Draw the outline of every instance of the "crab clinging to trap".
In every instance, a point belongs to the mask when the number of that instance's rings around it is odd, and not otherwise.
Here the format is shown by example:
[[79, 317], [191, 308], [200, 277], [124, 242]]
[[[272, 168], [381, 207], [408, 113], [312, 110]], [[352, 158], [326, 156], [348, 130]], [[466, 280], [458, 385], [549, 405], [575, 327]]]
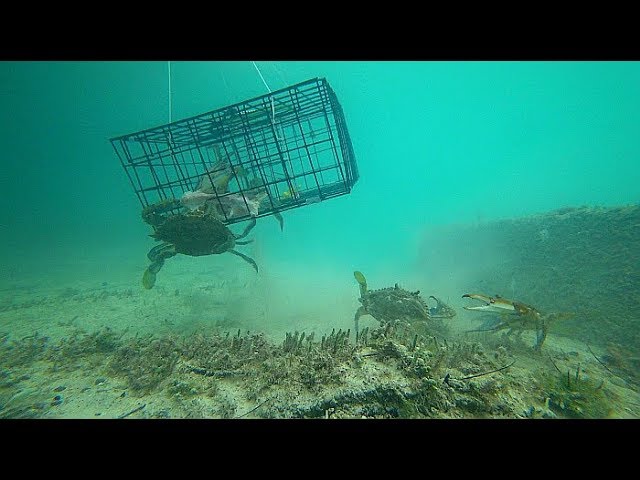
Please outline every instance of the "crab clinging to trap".
[[251, 230], [256, 224], [256, 218], [252, 219], [241, 234], [235, 234], [215, 216], [200, 210], [183, 214], [176, 214], [168, 217], [153, 228], [154, 232], [151, 236], [163, 242], [150, 250], [147, 256], [152, 263], [145, 271], [143, 277], [143, 286], [148, 289], [154, 286], [157, 274], [164, 264], [165, 260], [174, 256], [179, 253], [192, 256], [199, 256], [224, 253], [228, 252], [240, 257], [250, 264], [258, 272], [258, 267], [255, 261], [246, 255], [235, 250], [235, 245], [244, 245], [251, 242], [251, 240], [240, 240], [248, 235]]
[[573, 317], [573, 313], [555, 313], [543, 314], [533, 307], [521, 302], [506, 299], [498, 295], [492, 296], [481, 294], [465, 294], [461, 297], [481, 301], [484, 305], [468, 306], [464, 306], [464, 310], [499, 313], [500, 317], [498, 321], [487, 327], [467, 331], [469, 332], [494, 331], [507, 330], [507, 333], [514, 331], [532, 330], [536, 332], [536, 342], [534, 346], [535, 350], [539, 351], [546, 338], [550, 322], [557, 319]]

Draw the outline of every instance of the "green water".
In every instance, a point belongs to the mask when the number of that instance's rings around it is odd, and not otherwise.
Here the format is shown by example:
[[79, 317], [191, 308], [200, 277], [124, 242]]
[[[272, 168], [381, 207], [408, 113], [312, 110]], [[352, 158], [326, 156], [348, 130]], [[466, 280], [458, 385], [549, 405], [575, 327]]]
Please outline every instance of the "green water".
[[[459, 299], [463, 276], [474, 256], [460, 255], [437, 239], [439, 270], [430, 270], [429, 248], [425, 241], [436, 229], [454, 224], [476, 225], [568, 207], [626, 205], [639, 203], [640, 147], [638, 137], [640, 62], [281, 62], [256, 61], [267, 85], [274, 90], [315, 77], [326, 77], [342, 105], [361, 177], [350, 195], [286, 212], [283, 233], [271, 219], [261, 219], [253, 233], [256, 243], [246, 251], [256, 257], [262, 269], [256, 281], [252, 268], [236, 257], [178, 258], [158, 276], [164, 292], [205, 285], [210, 271], [222, 276], [240, 271], [244, 282], [262, 282], [255, 294], [267, 308], [249, 327], [280, 332], [302, 325], [348, 326], [359, 291], [351, 272], [362, 269], [372, 287], [384, 287], [400, 281]], [[140, 216], [140, 205], [108, 139], [169, 122], [168, 62], [0, 62], [0, 180], [4, 201], [0, 226], [2, 238], [0, 284], [6, 304], [19, 288], [27, 295], [72, 288], [98, 288], [109, 285], [133, 289], [142, 304], [130, 313], [105, 313], [91, 325], [147, 326], [176, 315], [170, 303], [152, 308], [157, 291], [142, 291], [140, 280], [148, 261], [145, 254], [154, 244]], [[267, 89], [250, 60], [233, 62], [171, 62], [171, 116], [175, 121], [267, 93]], [[244, 302], [235, 297], [233, 285], [227, 293], [228, 315], [244, 315]], [[183, 320], [184, 327], [193, 318], [206, 325], [196, 305]], [[12, 313], [4, 313], [2, 330], [11, 330]], [[207, 293], [192, 293], [208, 312]], [[77, 309], [81, 320], [89, 310]]]

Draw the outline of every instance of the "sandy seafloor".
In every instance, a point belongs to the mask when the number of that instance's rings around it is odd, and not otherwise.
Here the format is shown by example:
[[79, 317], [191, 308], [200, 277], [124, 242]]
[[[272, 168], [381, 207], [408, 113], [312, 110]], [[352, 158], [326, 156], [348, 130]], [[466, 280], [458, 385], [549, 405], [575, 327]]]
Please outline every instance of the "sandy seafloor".
[[[52, 344], [75, 334], [92, 333], [107, 327], [125, 338], [136, 335], [184, 335], [222, 331], [264, 333], [267, 339], [279, 345], [289, 331], [315, 332], [316, 338], [333, 330], [353, 328], [353, 314], [358, 307], [358, 289], [349, 268], [341, 272], [326, 270], [307, 271], [292, 264], [276, 272], [266, 264], [255, 247], [244, 251], [255, 256], [262, 270], [258, 273], [232, 254], [195, 258], [179, 256], [169, 260], [158, 275], [156, 286], [150, 291], [142, 289], [140, 279], [147, 262], [142, 253], [137, 259], [105, 253], [98, 266], [88, 253], [85, 259], [61, 260], [44, 273], [26, 268], [3, 279], [0, 294], [0, 333], [2, 342], [47, 337]], [[125, 379], [105, 373], [104, 365], [84, 364], [80, 358], [77, 367], [56, 372], [43, 362], [3, 370], [13, 381], [4, 384], [1, 393], [5, 412], [23, 402], [46, 404], [40, 416], [46, 418], [117, 418], [139, 407], [145, 407], [126, 418], [224, 417], [219, 408], [206, 409], [211, 397], [196, 394], [176, 402], [175, 389], [159, 388], [147, 394], [132, 394]], [[508, 405], [502, 418], [527, 418], [531, 411], [545, 412], [545, 399], [537, 396], [530, 387], [532, 370], [553, 368], [545, 357], [552, 354], [562, 370], [580, 365], [581, 373], [604, 379], [611, 403], [607, 418], [637, 418], [640, 414], [640, 394], [623, 377], [611, 375], [596, 361], [583, 342], [555, 335], [552, 330], [546, 341], [542, 357], [520, 351], [510, 357], [518, 360], [508, 370], [488, 376], [481, 380], [502, 381], [501, 397]], [[403, 379], [388, 365], [373, 356], [364, 358], [357, 372], [346, 363], [340, 370], [346, 382], [341, 388], [365, 388], [367, 382], [403, 383]], [[416, 278], [403, 278], [401, 285], [410, 290], [421, 289], [425, 297], [433, 293], [450, 302], [459, 314], [450, 323], [454, 334], [479, 324], [475, 313], [462, 310], [461, 292], [443, 291]], [[240, 417], [258, 405], [259, 399], [247, 399], [236, 380], [217, 379], [218, 396], [225, 396], [233, 402], [233, 417]], [[301, 404], [326, 394], [330, 387], [321, 391], [299, 391], [299, 396], [282, 397], [283, 402], [298, 398]], [[454, 408], [433, 416], [445, 418], [471, 418], [474, 414]], [[390, 286], [400, 279], [391, 274], [386, 285], [369, 285], [373, 288]], [[339, 408], [327, 409], [326, 417], [339, 418]], [[373, 327], [378, 323], [370, 317], [364, 317], [361, 324]], [[243, 418], [260, 418], [260, 409]], [[531, 345], [533, 337], [525, 332], [524, 341]], [[191, 375], [191, 384], [206, 380]], [[605, 352], [594, 344], [593, 349], [599, 356]], [[557, 417], [551, 413], [536, 415], [541, 418]], [[490, 413], [477, 416], [492, 418]]]

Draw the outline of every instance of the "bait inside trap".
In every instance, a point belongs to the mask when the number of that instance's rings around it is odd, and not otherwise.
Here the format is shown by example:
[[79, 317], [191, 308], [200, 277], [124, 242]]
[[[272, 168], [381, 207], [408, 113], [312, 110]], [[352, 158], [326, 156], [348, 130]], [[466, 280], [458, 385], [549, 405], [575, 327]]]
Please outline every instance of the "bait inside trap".
[[232, 224], [252, 218], [266, 216], [348, 194], [358, 179], [358, 170], [343, 111], [335, 93], [324, 78], [315, 78], [262, 96], [168, 124], [110, 139], [145, 212], [157, 205], [164, 205], [163, 215], [172, 215], [188, 209], [206, 208], [226, 224]]

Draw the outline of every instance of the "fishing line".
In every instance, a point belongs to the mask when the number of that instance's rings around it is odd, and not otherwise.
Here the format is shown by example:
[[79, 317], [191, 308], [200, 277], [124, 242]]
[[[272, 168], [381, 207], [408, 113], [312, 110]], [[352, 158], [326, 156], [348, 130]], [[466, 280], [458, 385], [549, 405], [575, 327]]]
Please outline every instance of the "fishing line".
[[[271, 109], [271, 123], [274, 130], [276, 140], [283, 140], [282, 136], [279, 136], [276, 128], [275, 115], [275, 107], [273, 97], [270, 97]], [[253, 60], [252, 63], [264, 85], [267, 89], [270, 95], [272, 91], [266, 82], [260, 70]]]
[[254, 61], [251, 62], [258, 73], [263, 83], [267, 89], [269, 93], [272, 93], [271, 89], [270, 89], [265, 80], [260, 70]]

